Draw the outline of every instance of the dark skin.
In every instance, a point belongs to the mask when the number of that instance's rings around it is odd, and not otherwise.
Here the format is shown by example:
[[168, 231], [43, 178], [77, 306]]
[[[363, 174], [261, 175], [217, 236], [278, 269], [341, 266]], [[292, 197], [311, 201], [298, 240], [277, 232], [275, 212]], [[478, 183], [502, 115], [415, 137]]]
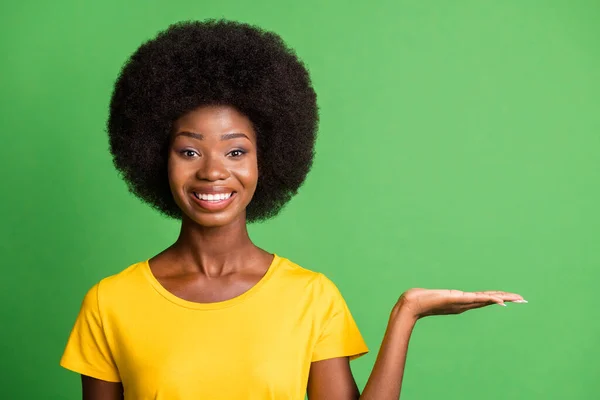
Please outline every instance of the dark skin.
[[[253, 196], [259, 176], [256, 153], [256, 134], [249, 119], [230, 106], [205, 106], [188, 113], [175, 122], [171, 137], [168, 165], [170, 187], [176, 202], [183, 212], [180, 234], [175, 244], [149, 260], [152, 273], [168, 291], [185, 300], [202, 303], [218, 302], [236, 297], [249, 290], [264, 276], [272, 261], [273, 255], [255, 246], [249, 237], [246, 224], [246, 208]], [[393, 308], [377, 359], [364, 391], [360, 394], [351, 371], [348, 357], [334, 358], [311, 363], [307, 391], [310, 400], [399, 399], [409, 338], [417, 320], [428, 315], [455, 314], [492, 304], [502, 304], [506, 301], [523, 301], [520, 295], [502, 292], [482, 292], [470, 293], [448, 290], [411, 289], [402, 295]], [[123, 387], [121, 383], [109, 382], [82, 375], [83, 400], [123, 400]], [[227, 206], [218, 210], [204, 208], [194, 193], [208, 193], [233, 194]]]

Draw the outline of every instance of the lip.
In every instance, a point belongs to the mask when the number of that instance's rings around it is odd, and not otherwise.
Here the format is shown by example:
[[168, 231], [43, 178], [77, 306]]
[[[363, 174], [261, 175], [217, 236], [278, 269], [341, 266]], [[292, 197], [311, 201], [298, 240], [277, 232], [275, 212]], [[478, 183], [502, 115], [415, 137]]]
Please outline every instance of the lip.
[[[224, 190], [216, 191], [214, 189], [212, 190], [193, 191], [190, 195], [194, 202], [198, 205], [205, 210], [214, 212], [223, 210], [236, 198], [237, 192], [228, 189]], [[228, 199], [217, 201], [212, 201], [202, 200], [197, 198], [194, 193], [211, 194], [229, 193], [232, 192], [232, 195]]]

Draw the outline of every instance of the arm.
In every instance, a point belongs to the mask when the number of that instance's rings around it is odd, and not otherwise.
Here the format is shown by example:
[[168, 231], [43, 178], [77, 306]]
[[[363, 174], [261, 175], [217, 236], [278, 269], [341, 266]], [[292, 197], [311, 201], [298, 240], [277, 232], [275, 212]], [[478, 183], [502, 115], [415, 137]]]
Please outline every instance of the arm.
[[468, 310], [495, 304], [505, 305], [504, 301], [525, 302], [521, 296], [515, 294], [502, 292], [483, 292], [469, 293], [453, 290], [438, 290], [412, 289], [403, 294], [391, 313], [386, 331], [375, 363], [363, 393], [359, 396], [356, 384], [351, 374], [348, 357], [330, 359], [316, 362], [311, 365], [308, 388], [309, 400], [399, 400], [410, 336], [418, 319], [431, 315], [458, 314]]
[[82, 383], [82, 400], [124, 400], [123, 387], [120, 382], [110, 382], [90, 377], [85, 375], [81, 375]]
[[412, 331], [417, 320], [406, 310], [396, 305], [392, 311], [384, 337], [375, 363], [368, 381], [360, 398], [366, 400], [376, 400], [399, 399], [407, 354], [409, 341]]
[[308, 396], [310, 400], [355, 400], [359, 399], [372, 400], [399, 399], [409, 339], [416, 320], [411, 318], [409, 314], [401, 311], [399, 307], [394, 307], [375, 363], [368, 381], [362, 394], [360, 394], [351, 371], [348, 357], [333, 358], [312, 363], [309, 376], [308, 389]]

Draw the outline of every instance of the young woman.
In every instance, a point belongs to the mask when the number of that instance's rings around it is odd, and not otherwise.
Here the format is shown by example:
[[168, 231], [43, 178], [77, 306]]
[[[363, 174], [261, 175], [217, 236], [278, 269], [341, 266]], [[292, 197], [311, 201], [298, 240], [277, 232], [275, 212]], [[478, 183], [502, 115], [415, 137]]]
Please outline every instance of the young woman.
[[324, 276], [255, 246], [248, 235], [246, 223], [273, 218], [298, 190], [311, 167], [318, 118], [316, 96], [304, 65], [277, 35], [246, 24], [226, 21], [176, 23], [134, 52], [118, 78], [111, 101], [108, 128], [114, 162], [133, 193], [164, 214], [182, 221], [177, 242], [156, 256], [133, 265], [95, 285], [86, 295], [60, 364], [81, 374], [84, 400], [303, 399], [307, 392], [310, 399], [399, 399], [409, 337], [417, 320], [428, 315], [459, 313], [466, 310], [509, 301], [524, 302], [520, 295], [502, 292], [465, 293], [461, 291], [410, 289], [393, 305], [387, 329], [372, 372], [361, 396], [350, 371], [349, 361], [369, 351], [336, 285]]

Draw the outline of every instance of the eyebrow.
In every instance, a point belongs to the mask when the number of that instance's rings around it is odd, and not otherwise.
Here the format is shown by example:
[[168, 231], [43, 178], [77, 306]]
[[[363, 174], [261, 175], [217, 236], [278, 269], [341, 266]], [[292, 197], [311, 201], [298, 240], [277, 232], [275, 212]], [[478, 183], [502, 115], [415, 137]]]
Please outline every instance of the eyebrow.
[[[237, 138], [245, 138], [249, 140], [251, 139], [245, 134], [243, 133], [229, 133], [227, 134], [222, 134], [220, 140], [222, 141], [229, 140]], [[202, 134], [187, 131], [177, 132], [176, 136], [185, 136], [199, 140], [204, 140], [204, 135]]]

